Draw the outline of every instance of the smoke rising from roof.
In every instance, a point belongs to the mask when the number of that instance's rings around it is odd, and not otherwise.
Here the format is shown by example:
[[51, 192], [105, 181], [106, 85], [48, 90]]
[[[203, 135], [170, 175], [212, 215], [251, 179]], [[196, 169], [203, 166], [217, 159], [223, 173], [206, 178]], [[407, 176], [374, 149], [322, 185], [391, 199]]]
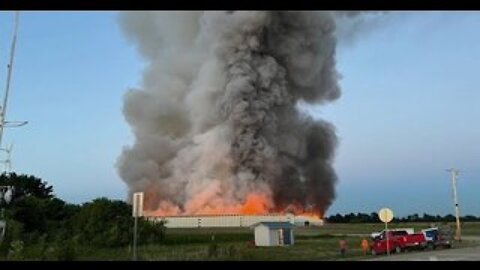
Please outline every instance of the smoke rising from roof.
[[118, 161], [118, 169], [130, 192], [145, 191], [147, 208], [161, 214], [203, 214], [223, 212], [242, 213], [247, 205], [250, 212], [271, 212], [292, 209], [302, 211], [310, 207], [322, 215], [335, 198], [334, 188], [337, 178], [332, 165], [337, 140], [333, 126], [326, 121], [316, 121], [295, 108], [299, 101], [314, 104], [322, 104], [339, 98], [341, 93], [338, 84], [339, 75], [335, 67], [336, 27], [335, 12], [278, 12], [256, 11], [218, 12], [171, 12], [127, 12], [120, 15], [120, 24], [125, 33], [148, 63], [143, 73], [141, 89], [131, 89], [125, 94], [123, 112], [135, 136], [134, 144], [124, 149]]

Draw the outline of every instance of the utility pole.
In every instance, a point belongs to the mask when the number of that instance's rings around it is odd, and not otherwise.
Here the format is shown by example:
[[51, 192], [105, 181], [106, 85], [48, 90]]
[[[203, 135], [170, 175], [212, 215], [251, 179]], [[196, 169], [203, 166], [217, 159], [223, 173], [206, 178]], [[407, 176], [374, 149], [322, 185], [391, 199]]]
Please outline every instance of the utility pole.
[[4, 151], [6, 154], [6, 159], [1, 161], [0, 162], [5, 164], [4, 173], [5, 174], [10, 173], [12, 170], [11, 154], [13, 146], [13, 142], [8, 148], [0, 148], [0, 151]]
[[15, 52], [17, 37], [19, 21], [19, 13], [18, 10], [15, 14], [14, 31], [11, 45], [10, 58], [7, 67], [7, 76], [5, 88], [5, 93], [2, 105], [0, 105], [0, 149], [7, 152], [7, 159], [3, 162], [10, 163], [10, 152], [12, 151], [5, 149], [7, 148], [2, 148], [2, 143], [4, 128], [7, 127], [19, 127], [27, 124], [27, 121], [7, 121], [6, 116], [8, 100], [10, 89], [11, 78], [13, 70]]
[[9, 94], [11, 77], [13, 68], [15, 52], [17, 36], [19, 19], [19, 14], [18, 10], [15, 14], [15, 19], [14, 32], [11, 46], [10, 57], [9, 62], [7, 68], [7, 76], [5, 90], [5, 94], [3, 102], [0, 113], [0, 146], [1, 148], [3, 134], [3, 130], [5, 126], [6, 118], [6, 114], [7, 104]]
[[0, 224], [0, 244], [3, 240], [6, 232], [7, 225], [4, 213], [5, 211], [4, 207], [9, 204], [12, 200], [13, 199], [14, 187], [12, 186], [0, 186], [0, 205], [1, 209]]
[[458, 201], [457, 192], [457, 179], [459, 172], [457, 169], [453, 168], [449, 169], [447, 169], [451, 174], [452, 185], [453, 193], [453, 197], [454, 205], [456, 220], [456, 240], [461, 241], [461, 233], [460, 218], [460, 214]]

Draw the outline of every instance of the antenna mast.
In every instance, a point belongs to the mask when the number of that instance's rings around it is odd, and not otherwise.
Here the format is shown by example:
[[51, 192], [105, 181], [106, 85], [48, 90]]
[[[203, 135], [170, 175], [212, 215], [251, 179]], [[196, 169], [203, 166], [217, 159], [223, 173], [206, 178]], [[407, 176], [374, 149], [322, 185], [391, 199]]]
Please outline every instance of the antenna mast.
[[19, 21], [19, 11], [16, 11], [15, 13], [14, 32], [11, 45], [10, 57], [9, 62], [7, 66], [7, 77], [5, 89], [5, 94], [2, 105], [0, 108], [0, 150], [5, 151], [7, 155], [6, 160], [2, 161], [5, 163], [5, 171], [11, 171], [11, 148], [3, 148], [2, 143], [4, 128], [7, 127], [19, 127], [24, 125], [28, 123], [27, 121], [6, 121], [6, 115], [10, 86], [11, 79], [13, 68], [15, 52]]
[[13, 148], [13, 144], [12, 142], [8, 148], [0, 148], [0, 150], [5, 152], [6, 154], [6, 159], [1, 161], [0, 162], [5, 164], [4, 173], [10, 173], [12, 170], [12, 166], [11, 155]]
[[6, 83], [5, 94], [2, 107], [1, 106], [0, 117], [0, 148], [2, 144], [3, 131], [5, 126], [6, 111], [8, 98], [9, 95], [10, 85], [10, 84], [12, 72], [14, 60], [15, 50], [17, 37], [19, 18], [19, 12], [17, 11], [16, 10], [15, 15], [14, 33], [11, 46], [10, 58], [9, 63], [7, 67], [7, 78]]

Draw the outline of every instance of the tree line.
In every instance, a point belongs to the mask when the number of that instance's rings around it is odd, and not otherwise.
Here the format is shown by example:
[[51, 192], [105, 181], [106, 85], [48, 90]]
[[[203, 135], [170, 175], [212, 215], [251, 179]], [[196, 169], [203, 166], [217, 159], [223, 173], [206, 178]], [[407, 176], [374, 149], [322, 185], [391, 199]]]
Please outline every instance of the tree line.
[[[325, 220], [330, 223], [374, 223], [381, 222], [379, 218], [377, 213], [373, 212], [369, 214], [365, 213], [351, 213], [342, 215], [338, 214], [328, 216]], [[402, 217], [394, 217], [393, 222], [454, 222], [456, 219], [454, 215], [450, 214], [444, 216], [438, 215], [431, 215], [423, 212], [423, 215], [415, 214], [409, 215]], [[466, 215], [460, 217], [460, 221], [465, 222], [480, 221], [480, 216]]]
[[[4, 200], [0, 201], [0, 207], [4, 210], [0, 219], [6, 220], [6, 230], [0, 245], [0, 258], [13, 259], [35, 258], [44, 259], [55, 259], [68, 260], [75, 259], [77, 247], [99, 248], [128, 247], [132, 241], [133, 229], [132, 206], [123, 201], [100, 198], [80, 205], [68, 203], [56, 197], [53, 191], [53, 187], [36, 177], [29, 175], [18, 175], [14, 173], [0, 174], [0, 186], [13, 186], [15, 191], [11, 203], [6, 204]], [[162, 242], [165, 234], [165, 226], [161, 223], [152, 223], [140, 218], [138, 226], [138, 244], [145, 244]]]

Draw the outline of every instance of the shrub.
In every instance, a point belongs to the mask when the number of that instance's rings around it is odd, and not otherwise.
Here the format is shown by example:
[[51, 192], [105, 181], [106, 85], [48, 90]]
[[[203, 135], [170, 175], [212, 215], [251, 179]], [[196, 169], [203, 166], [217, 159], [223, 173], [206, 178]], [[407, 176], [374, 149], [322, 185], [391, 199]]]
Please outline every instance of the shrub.
[[216, 243], [211, 243], [208, 248], [208, 257], [210, 258], [217, 257], [218, 255], [218, 247]]
[[24, 259], [24, 255], [23, 253], [24, 249], [24, 245], [23, 241], [19, 240], [16, 240], [11, 242], [10, 249], [8, 255], [8, 259], [11, 260], [20, 260]]

